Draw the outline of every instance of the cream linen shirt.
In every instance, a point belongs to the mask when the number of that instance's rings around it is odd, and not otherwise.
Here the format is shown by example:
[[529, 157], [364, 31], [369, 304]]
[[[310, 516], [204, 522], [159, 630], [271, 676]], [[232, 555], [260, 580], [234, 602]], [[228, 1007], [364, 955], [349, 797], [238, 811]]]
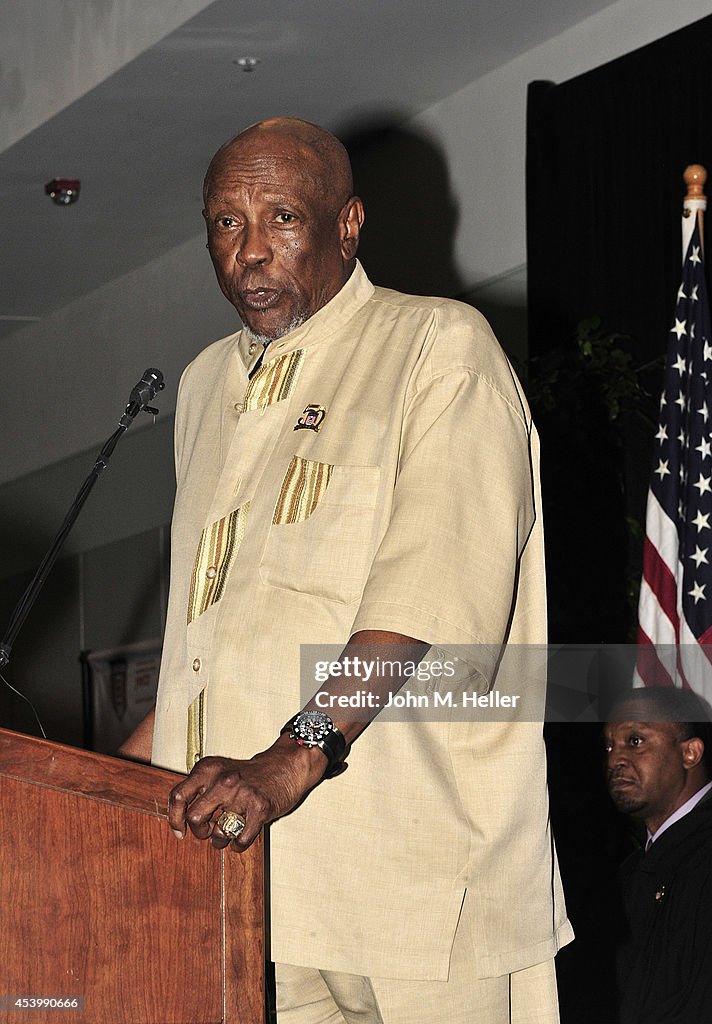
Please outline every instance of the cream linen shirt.
[[[536, 437], [519, 384], [484, 319], [469, 307], [450, 300], [405, 295], [373, 287], [358, 264], [345, 287], [304, 325], [268, 346], [263, 367], [248, 384], [247, 370], [258, 358], [241, 332], [203, 350], [182, 376], [176, 418], [177, 493], [172, 532], [171, 590], [156, 718], [153, 763], [183, 772], [196, 753], [246, 758], [272, 744], [283, 724], [300, 708], [300, 644], [343, 644], [358, 629], [395, 631], [436, 645], [545, 643], [545, 598]], [[271, 826], [271, 953], [276, 961], [371, 976], [445, 980], [458, 919], [472, 937], [473, 976], [508, 974], [547, 959], [570, 937], [549, 826], [541, 722], [397, 722], [376, 720], [354, 745], [345, 774], [321, 784], [296, 811]], [[488, 658], [482, 657], [482, 689], [490, 685]], [[543, 675], [526, 683], [542, 699]]]

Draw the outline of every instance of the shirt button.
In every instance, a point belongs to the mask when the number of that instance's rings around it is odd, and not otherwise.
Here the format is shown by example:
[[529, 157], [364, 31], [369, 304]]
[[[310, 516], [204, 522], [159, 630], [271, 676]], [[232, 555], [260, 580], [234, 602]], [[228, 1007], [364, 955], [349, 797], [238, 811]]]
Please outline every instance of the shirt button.
[[201, 661], [199, 658], [195, 658], [192, 664], [192, 668], [194, 672], [199, 672], [201, 667]]
[[248, 351], [249, 355], [253, 355], [257, 350], [257, 344], [253, 342], [249, 346]]
[[214, 579], [217, 573], [217, 570], [215, 566], [209, 566], [206, 571], [206, 577], [209, 579]]
[[234, 405], [234, 409], [239, 413], [243, 412], [242, 411], [242, 403], [238, 402], [237, 401]]

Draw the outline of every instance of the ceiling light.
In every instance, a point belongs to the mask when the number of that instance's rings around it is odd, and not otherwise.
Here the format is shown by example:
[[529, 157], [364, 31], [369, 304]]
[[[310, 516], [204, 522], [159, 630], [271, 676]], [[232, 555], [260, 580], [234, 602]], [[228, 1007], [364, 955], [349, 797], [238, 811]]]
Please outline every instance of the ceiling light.
[[252, 72], [260, 62], [258, 58], [247, 56], [233, 61], [245, 72]]

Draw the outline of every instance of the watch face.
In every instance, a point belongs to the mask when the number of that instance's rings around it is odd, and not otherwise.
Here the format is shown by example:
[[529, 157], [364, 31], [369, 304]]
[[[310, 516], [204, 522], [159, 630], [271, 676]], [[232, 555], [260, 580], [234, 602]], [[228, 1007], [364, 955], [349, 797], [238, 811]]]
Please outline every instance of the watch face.
[[295, 718], [292, 725], [292, 735], [297, 741], [306, 745], [315, 745], [322, 741], [327, 735], [333, 731], [333, 723], [328, 715], [320, 711], [306, 711], [298, 714]]

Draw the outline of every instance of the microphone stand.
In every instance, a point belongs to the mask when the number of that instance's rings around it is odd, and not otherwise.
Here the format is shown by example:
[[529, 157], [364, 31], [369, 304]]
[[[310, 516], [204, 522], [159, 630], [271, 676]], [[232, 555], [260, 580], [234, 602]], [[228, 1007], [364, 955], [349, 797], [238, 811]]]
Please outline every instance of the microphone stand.
[[[18, 633], [35, 602], [59, 553], [97, 479], [106, 467], [118, 441], [141, 410], [156, 416], [159, 411], [146, 404], [155, 397], [156, 391], [165, 388], [161, 371], [149, 369], [136, 387], [132, 390], [129, 402], [116, 430], [105, 443], [95, 461], [93, 468], [80, 488], [61, 526], [30, 583], [21, 597], [13, 612], [5, 635], [0, 643], [0, 671], [9, 664], [11, 650]], [[148, 374], [152, 375], [151, 380], [146, 379]]]

